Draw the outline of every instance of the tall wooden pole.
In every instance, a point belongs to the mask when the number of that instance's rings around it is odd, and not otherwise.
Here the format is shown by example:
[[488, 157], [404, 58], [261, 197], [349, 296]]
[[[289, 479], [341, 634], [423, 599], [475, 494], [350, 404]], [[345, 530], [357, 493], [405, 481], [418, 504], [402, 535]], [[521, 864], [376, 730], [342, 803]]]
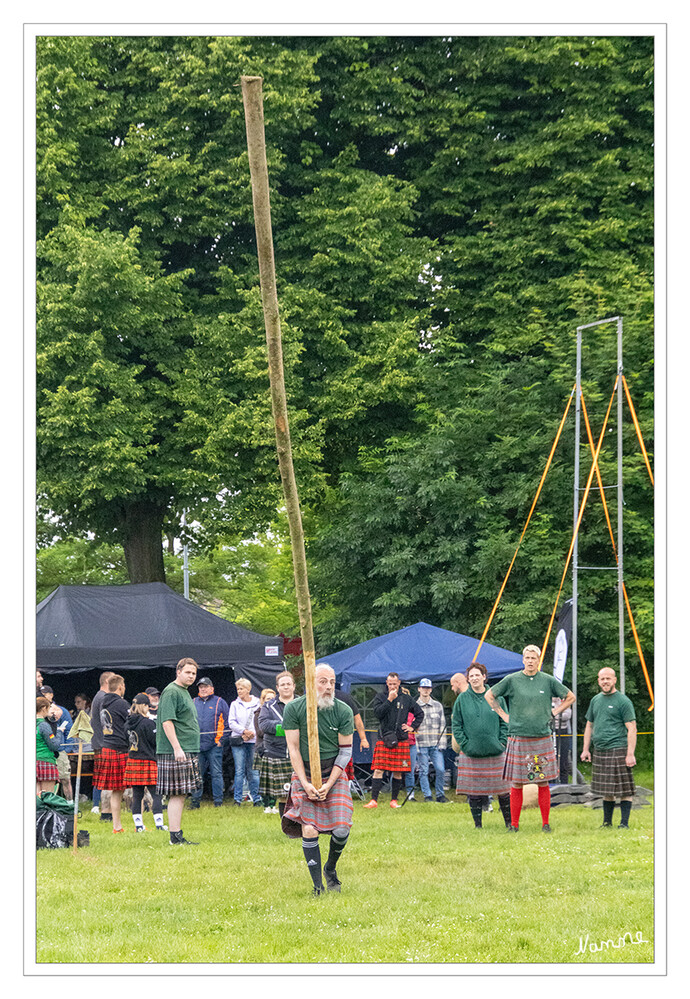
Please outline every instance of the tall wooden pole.
[[263, 111], [262, 78], [255, 76], [241, 76], [244, 107], [262, 299], [268, 352], [269, 374], [278, 460], [288, 518], [305, 669], [305, 684], [311, 781], [315, 787], [321, 788], [321, 777], [315, 680], [315, 658], [311, 606], [301, 514], [292, 458], [284, 377], [281, 333], [275, 272]]

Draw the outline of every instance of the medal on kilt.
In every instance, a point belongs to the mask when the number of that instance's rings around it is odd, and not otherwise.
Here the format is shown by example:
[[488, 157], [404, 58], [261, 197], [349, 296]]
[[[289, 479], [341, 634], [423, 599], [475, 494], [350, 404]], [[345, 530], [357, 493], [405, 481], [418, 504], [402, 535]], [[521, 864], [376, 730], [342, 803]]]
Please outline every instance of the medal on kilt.
[[527, 769], [527, 780], [531, 782], [537, 780], [545, 780], [545, 775], [541, 767], [547, 763], [546, 757], [533, 754], [528, 754], [525, 758]]

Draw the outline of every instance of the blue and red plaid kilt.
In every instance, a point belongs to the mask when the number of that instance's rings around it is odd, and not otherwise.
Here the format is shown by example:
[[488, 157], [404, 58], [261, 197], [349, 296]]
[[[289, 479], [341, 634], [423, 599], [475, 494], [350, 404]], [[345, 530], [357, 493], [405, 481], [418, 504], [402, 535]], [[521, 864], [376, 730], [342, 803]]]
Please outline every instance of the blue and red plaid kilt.
[[510, 793], [510, 782], [503, 778], [504, 754], [490, 757], [470, 757], [460, 752], [457, 759], [457, 772], [456, 793], [472, 796], [495, 795], [503, 795]]
[[408, 772], [411, 770], [410, 758], [410, 748], [409, 743], [398, 743], [396, 747], [392, 748], [386, 748], [382, 740], [378, 740], [375, 745], [372, 762], [371, 766], [372, 770], [377, 770], [397, 772]]
[[594, 749], [592, 753], [592, 773], [591, 790], [596, 795], [620, 798], [633, 797], [635, 788], [632, 770], [624, 764], [627, 753], [627, 747], [617, 747], [606, 750], [600, 750]]
[[514, 783], [533, 784], [542, 784], [558, 778], [558, 766], [552, 737], [549, 735], [538, 737], [509, 736], [506, 749], [503, 776], [506, 781]]
[[194, 753], [186, 753], [186, 760], [177, 762], [173, 754], [157, 754], [157, 791], [158, 795], [177, 796], [184, 796], [202, 788], [203, 784], [199, 769], [198, 754]]
[[58, 782], [59, 778], [57, 766], [49, 761], [43, 760], [36, 760], [36, 780], [42, 782]]
[[157, 764], [155, 760], [135, 759], [129, 757], [125, 769], [125, 779], [127, 787], [138, 786], [155, 786], [157, 782]]
[[348, 779], [344, 770], [332, 787], [324, 801], [318, 801], [308, 798], [296, 774], [292, 774], [291, 785], [282, 819], [283, 832], [291, 838], [296, 838], [302, 835], [301, 826], [305, 824], [313, 825], [319, 833], [328, 833], [338, 826], [352, 827], [353, 804]]
[[102, 790], [124, 790], [127, 786], [125, 779], [125, 770], [129, 754], [120, 752], [108, 747], [103, 747], [100, 755], [98, 771], [98, 776], [93, 785]]

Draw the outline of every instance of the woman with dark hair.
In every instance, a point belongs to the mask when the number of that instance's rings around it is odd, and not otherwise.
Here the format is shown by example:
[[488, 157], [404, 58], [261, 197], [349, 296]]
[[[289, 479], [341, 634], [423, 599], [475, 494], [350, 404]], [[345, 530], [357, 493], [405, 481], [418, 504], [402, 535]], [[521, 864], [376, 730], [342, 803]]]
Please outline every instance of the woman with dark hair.
[[286, 704], [293, 700], [295, 695], [295, 685], [293, 677], [287, 670], [276, 676], [277, 697], [264, 703], [259, 714], [258, 725], [263, 737], [264, 752], [261, 760], [259, 789], [264, 801], [266, 813], [278, 813], [282, 817], [291, 780], [292, 767], [283, 726], [283, 716]]
[[510, 803], [510, 782], [503, 778], [505, 749], [508, 735], [508, 717], [505, 713], [505, 702], [499, 697], [497, 704], [501, 712], [492, 710], [485, 699], [487, 671], [482, 663], [472, 663], [465, 673], [469, 687], [457, 697], [452, 710], [452, 733], [460, 748], [458, 755], [456, 793], [466, 795], [475, 826], [481, 829], [483, 805], [489, 795], [497, 795], [507, 830], [511, 826]]

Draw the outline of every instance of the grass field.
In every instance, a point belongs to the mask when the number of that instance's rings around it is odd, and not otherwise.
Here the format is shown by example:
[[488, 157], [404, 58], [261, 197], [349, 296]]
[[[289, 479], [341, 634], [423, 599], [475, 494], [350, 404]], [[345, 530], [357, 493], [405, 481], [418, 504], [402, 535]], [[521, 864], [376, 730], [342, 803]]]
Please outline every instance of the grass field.
[[[396, 813], [383, 795], [377, 811], [364, 811], [356, 801], [353, 831], [338, 868], [343, 892], [314, 899], [299, 840], [288, 840], [279, 830], [279, 817], [250, 807], [216, 809], [204, 803], [199, 811], [184, 814], [183, 829], [200, 846], [171, 848], [166, 834], [154, 832], [149, 814], [146, 834], [130, 832], [131, 815], [125, 815], [126, 835], [114, 837], [109, 826], [87, 812], [81, 821], [92, 841], [75, 856], [68, 849], [37, 853], [37, 962], [42, 963], [368, 963], [455, 964], [647, 963], [653, 961], [653, 808], [633, 809], [629, 832], [600, 829], [602, 811], [572, 805], [551, 810], [552, 835], [542, 834], [538, 809], [525, 809], [517, 836], [506, 833], [499, 810], [484, 815], [484, 830], [475, 830], [466, 804], [409, 803]], [[636, 773], [637, 783], [652, 789], [652, 774]], [[321, 837], [322, 862], [327, 856], [328, 837]], [[625, 942], [616, 948], [601, 941]]]

